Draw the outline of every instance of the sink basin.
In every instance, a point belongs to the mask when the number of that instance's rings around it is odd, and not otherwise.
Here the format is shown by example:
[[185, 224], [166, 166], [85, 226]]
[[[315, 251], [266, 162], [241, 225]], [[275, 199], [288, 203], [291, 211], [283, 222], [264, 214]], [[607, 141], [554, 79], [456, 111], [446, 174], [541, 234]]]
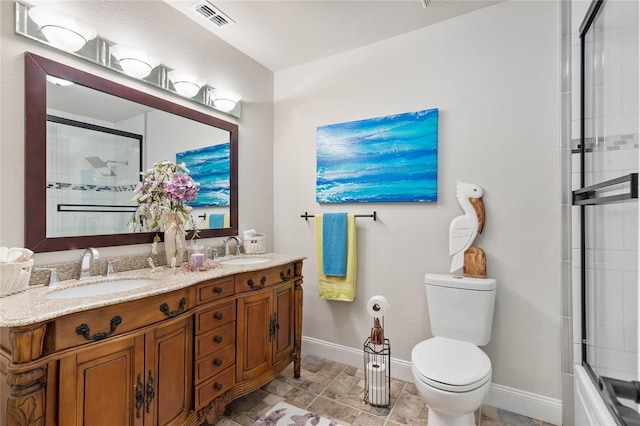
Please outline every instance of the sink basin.
[[244, 265], [257, 264], [267, 262], [272, 259], [265, 257], [237, 257], [239, 258], [234, 258], [227, 260], [220, 261], [222, 265]]
[[143, 287], [154, 283], [156, 281], [152, 279], [121, 279], [123, 280], [104, 281], [96, 283], [88, 283], [88, 284], [56, 291], [55, 290], [43, 296], [48, 299], [60, 299], [86, 297], [105, 295], [121, 292]]

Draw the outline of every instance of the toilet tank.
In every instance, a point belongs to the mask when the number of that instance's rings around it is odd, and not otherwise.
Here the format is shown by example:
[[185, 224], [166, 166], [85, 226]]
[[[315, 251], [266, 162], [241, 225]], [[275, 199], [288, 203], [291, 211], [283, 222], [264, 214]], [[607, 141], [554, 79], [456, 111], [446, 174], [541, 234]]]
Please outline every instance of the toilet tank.
[[428, 274], [424, 276], [432, 335], [469, 342], [479, 346], [485, 346], [489, 341], [491, 336], [496, 290], [496, 280], [487, 278], [474, 278], [440, 274]]

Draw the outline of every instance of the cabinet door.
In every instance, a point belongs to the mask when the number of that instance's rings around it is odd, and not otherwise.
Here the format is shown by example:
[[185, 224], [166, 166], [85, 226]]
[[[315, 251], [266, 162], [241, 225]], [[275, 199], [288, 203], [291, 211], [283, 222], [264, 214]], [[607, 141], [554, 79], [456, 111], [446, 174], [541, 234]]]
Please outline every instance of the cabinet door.
[[173, 323], [158, 327], [146, 334], [145, 395], [145, 425], [155, 425], [182, 424], [189, 414], [192, 388], [191, 360], [192, 356], [192, 318], [188, 317]]
[[67, 426], [81, 425], [102, 426], [120, 425], [125, 426], [141, 426], [143, 421], [142, 407], [136, 408], [136, 376], [144, 370], [144, 336], [139, 335], [99, 344], [73, 354], [60, 360], [59, 409], [59, 424]]
[[259, 376], [271, 367], [271, 347], [269, 339], [269, 333], [270, 317], [273, 312], [272, 308], [271, 291], [263, 290], [238, 299], [237, 312], [237, 353], [236, 378], [237, 382], [248, 380]]
[[274, 364], [283, 359], [290, 358], [294, 347], [294, 284], [292, 282], [278, 286], [274, 289], [275, 319], [277, 326], [274, 327], [275, 335], [272, 335], [273, 353], [273, 362]]

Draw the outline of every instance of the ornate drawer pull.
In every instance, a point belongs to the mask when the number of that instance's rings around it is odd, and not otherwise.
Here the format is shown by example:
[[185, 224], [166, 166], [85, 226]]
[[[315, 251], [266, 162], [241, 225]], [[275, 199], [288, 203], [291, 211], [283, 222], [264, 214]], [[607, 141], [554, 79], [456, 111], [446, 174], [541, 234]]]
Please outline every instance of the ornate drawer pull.
[[215, 386], [216, 390], [219, 391], [220, 391], [223, 387], [222, 383], [216, 383]]
[[273, 313], [270, 318], [269, 331], [269, 338], [270, 342], [276, 335], [279, 329], [279, 325], [277, 321], [277, 314]]
[[220, 367], [222, 364], [222, 360], [218, 359], [217, 358], [214, 362], [214, 364], [218, 367]]
[[247, 282], [247, 284], [251, 289], [255, 290], [258, 290], [264, 288], [267, 279], [266, 276], [263, 276], [260, 281], [260, 285], [256, 285], [254, 281], [251, 279], [250, 278]]
[[224, 291], [223, 290], [221, 287], [216, 287], [215, 289], [215, 293], [220, 294]]
[[111, 327], [109, 332], [101, 332], [94, 335], [90, 337], [90, 330], [89, 326], [85, 323], [83, 323], [76, 328], [76, 333], [83, 336], [87, 340], [95, 341], [102, 340], [108, 337], [115, 332], [117, 326], [122, 323], [122, 318], [119, 316], [114, 316], [110, 322], [110, 327]]
[[171, 312], [170, 311], [169, 305], [166, 303], [162, 303], [159, 308], [161, 312], [162, 312], [168, 316], [169, 318], [173, 318], [183, 313], [187, 302], [187, 298], [182, 297], [179, 303], [179, 308], [177, 311]]
[[146, 412], [150, 414], [150, 406], [153, 399], [155, 395], [155, 393], [153, 385], [154, 383], [152, 374], [152, 370], [149, 370], [149, 373], [147, 381], [147, 389]]
[[287, 273], [285, 276], [284, 271], [282, 271], [280, 272], [280, 276], [283, 281], [287, 281], [287, 280], [291, 279], [292, 275], [291, 276], [292, 272], [290, 268], [288, 270], [287, 268]]
[[136, 393], [136, 401], [135, 405], [136, 409], [136, 418], [140, 418], [140, 411], [144, 403], [143, 385], [142, 382], [141, 378], [142, 374], [138, 374], [137, 376]]
[[223, 316], [223, 314], [218, 312], [214, 316], [216, 320], [222, 320]]
[[223, 338], [220, 336], [216, 336], [214, 339], [217, 344], [218, 342], [218, 344], [222, 342]]

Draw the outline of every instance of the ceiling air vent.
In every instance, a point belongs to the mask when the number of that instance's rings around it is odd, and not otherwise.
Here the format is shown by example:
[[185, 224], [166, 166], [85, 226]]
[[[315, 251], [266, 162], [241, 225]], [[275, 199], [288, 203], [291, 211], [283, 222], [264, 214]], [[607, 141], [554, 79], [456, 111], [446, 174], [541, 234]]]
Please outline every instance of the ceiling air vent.
[[196, 14], [219, 27], [224, 27], [235, 23], [231, 18], [226, 15], [219, 9], [207, 1], [203, 0], [203, 1], [198, 2], [191, 6], [191, 9], [196, 12]]

